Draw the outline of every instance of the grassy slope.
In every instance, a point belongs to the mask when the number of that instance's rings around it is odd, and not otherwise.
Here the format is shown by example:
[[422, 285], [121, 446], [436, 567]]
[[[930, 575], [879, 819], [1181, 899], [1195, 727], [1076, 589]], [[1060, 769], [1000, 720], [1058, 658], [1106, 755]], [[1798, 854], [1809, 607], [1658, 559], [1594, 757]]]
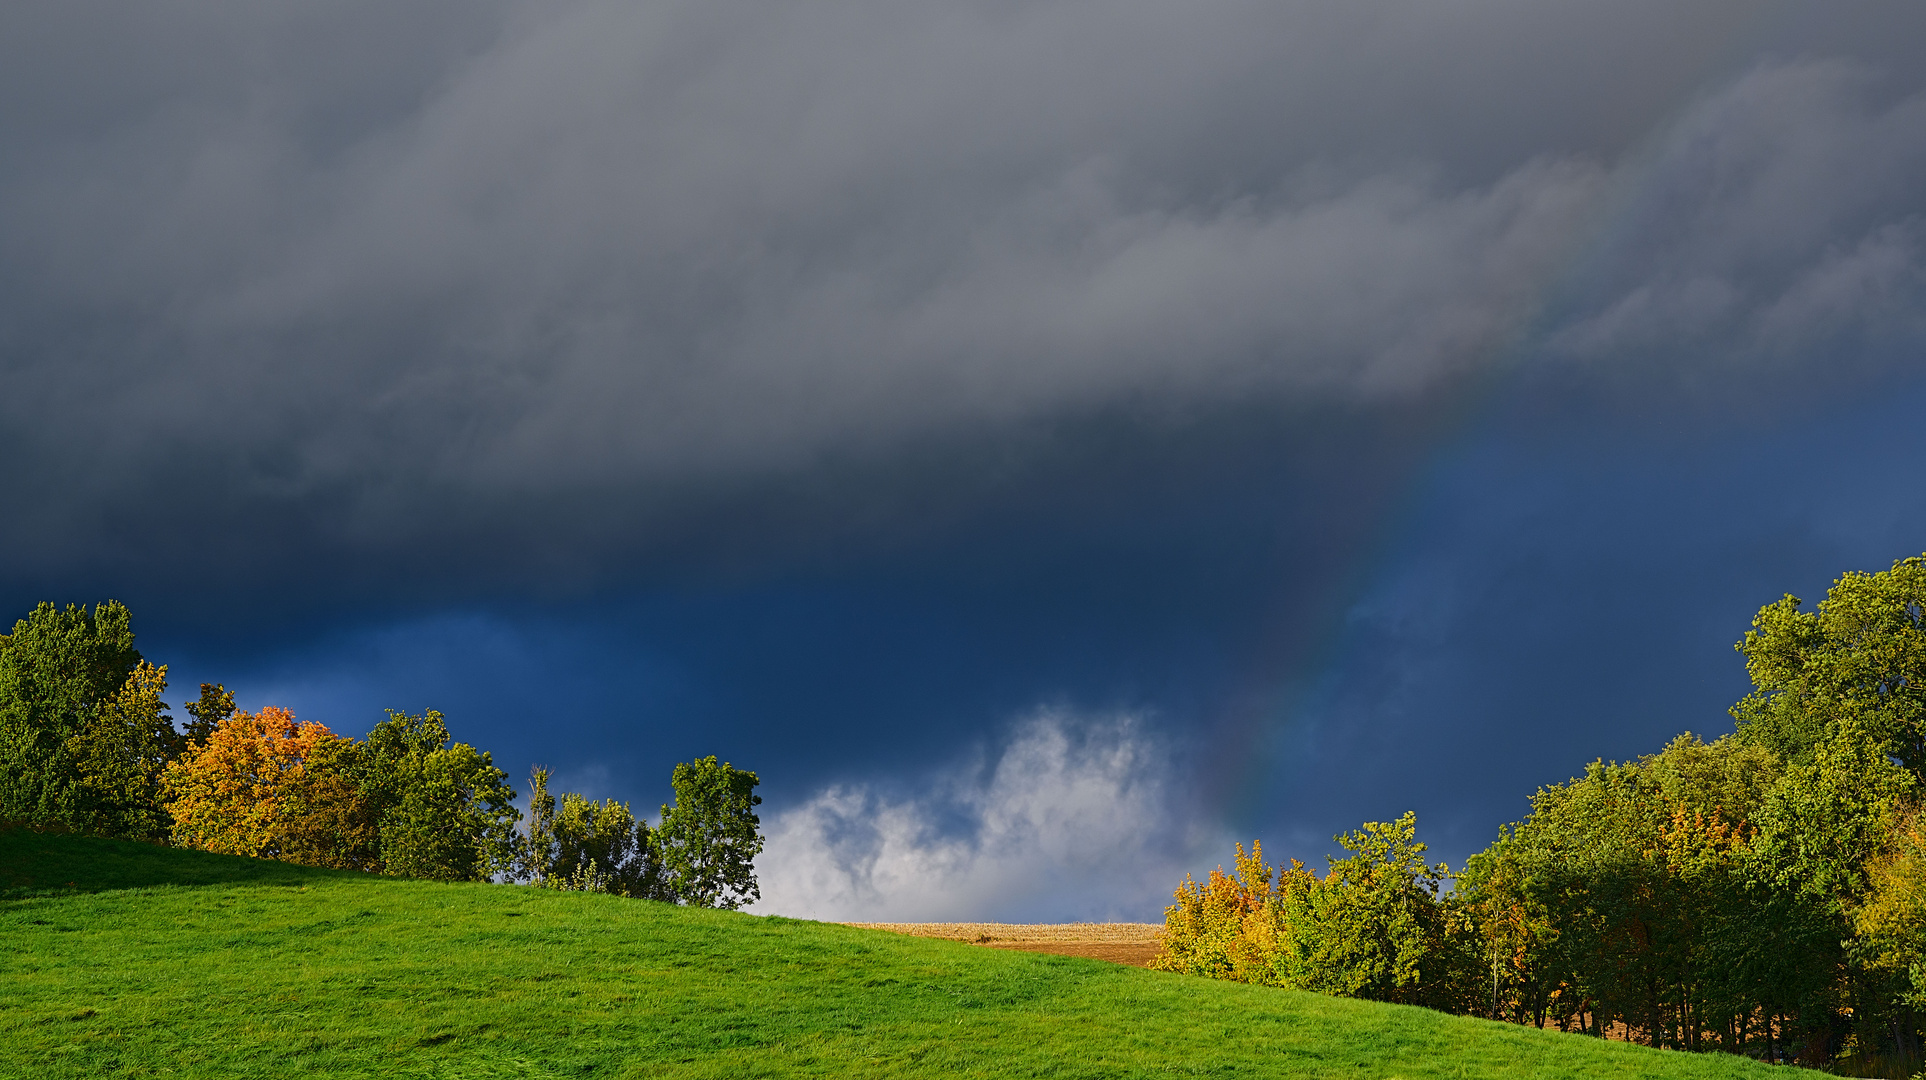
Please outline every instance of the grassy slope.
[[1749, 1077], [1767, 1067], [1729, 1058], [1676, 1054], [1432, 1013], [835, 926], [516, 887], [407, 882], [104, 841], [0, 830], [0, 1077], [229, 1076], [429, 1077], [1084, 1076], [1200, 1075], [1310, 1077]]

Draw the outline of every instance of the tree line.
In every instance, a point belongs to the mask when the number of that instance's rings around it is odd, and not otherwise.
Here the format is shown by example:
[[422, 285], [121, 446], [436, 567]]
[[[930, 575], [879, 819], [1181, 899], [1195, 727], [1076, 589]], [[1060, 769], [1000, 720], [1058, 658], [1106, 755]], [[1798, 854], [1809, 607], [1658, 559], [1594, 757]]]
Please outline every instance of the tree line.
[[1687, 1050], [1741, 1053], [1772, 1061], [1907, 1071], [1919, 1067], [1921, 1011], [1926, 1008], [1926, 556], [1899, 560], [1888, 572], [1844, 574], [1814, 611], [1790, 595], [1761, 609], [1739, 645], [1754, 689], [1730, 709], [1734, 728], [1710, 743], [1688, 733], [1635, 762], [1593, 762], [1580, 777], [1539, 789], [1528, 813], [1457, 871], [1427, 859], [1411, 813], [1335, 838], [1346, 852], [1319, 874], [1297, 861], [1273, 868], [1257, 842], [1200, 882], [1186, 877], [1166, 913], [1166, 948], [1154, 966], [1208, 976], [1394, 1002]]
[[549, 770], [537, 767], [531, 776], [528, 823], [524, 830], [515, 790], [487, 752], [454, 740], [441, 712], [391, 712], [362, 739], [348, 738], [276, 706], [244, 712], [222, 684], [202, 684], [199, 699], [183, 705], [188, 721], [177, 727], [165, 701], [167, 668], [151, 664], [135, 649], [129, 609], [111, 600], [91, 607], [42, 603], [0, 638], [0, 824], [59, 829], [305, 864], [432, 880], [507, 881], [731, 909], [760, 898], [752, 862], [761, 851], [756, 774], [709, 757], [675, 766], [670, 780], [675, 796], [653, 827], [623, 802], [548, 792]]

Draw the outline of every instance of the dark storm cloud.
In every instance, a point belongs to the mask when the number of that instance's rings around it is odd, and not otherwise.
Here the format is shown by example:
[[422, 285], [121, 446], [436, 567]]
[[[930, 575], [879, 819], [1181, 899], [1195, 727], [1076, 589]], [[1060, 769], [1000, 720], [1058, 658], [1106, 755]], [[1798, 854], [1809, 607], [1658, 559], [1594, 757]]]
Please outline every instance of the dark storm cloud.
[[539, 760], [580, 790], [656, 804], [670, 763], [713, 751], [766, 773], [770, 828], [784, 838], [765, 888], [795, 912], [1153, 916], [1171, 877], [1223, 857], [1225, 828], [1260, 830], [1314, 861], [1331, 832], [1415, 806], [1451, 858], [1479, 847], [1531, 790], [1602, 756], [1642, 753], [1683, 727], [1714, 733], [1744, 680], [1728, 648], [1757, 604], [1920, 548], [1916, 509], [1918, 383], [1901, 380], [1926, 342], [1926, 9], [1915, 3], [1466, 0], [931, 2], [23, 2], [0, 9], [0, 589], [14, 603], [121, 596], [181, 689], [205, 677], [357, 734], [389, 707], [437, 707], [516, 774]]
[[1117, 414], [1154, 425], [1261, 398], [1295, 409], [1411, 400], [1521, 356], [1543, 363], [1798, 367], [1822, 344], [1899, 348], [1920, 339], [1926, 111], [1914, 49], [1926, 22], [1917, 4], [831, 3], [576, 4], [15, 4], [0, 20], [0, 358], [13, 498], [41, 510], [7, 529], [16, 575], [122, 560], [130, 548], [272, 567], [383, 564], [466, 533], [591, 576], [687, 518], [740, 533], [772, 504], [851, 505], [849, 486], [917, 490], [924, 459], [988, 474], [1062, 420]]

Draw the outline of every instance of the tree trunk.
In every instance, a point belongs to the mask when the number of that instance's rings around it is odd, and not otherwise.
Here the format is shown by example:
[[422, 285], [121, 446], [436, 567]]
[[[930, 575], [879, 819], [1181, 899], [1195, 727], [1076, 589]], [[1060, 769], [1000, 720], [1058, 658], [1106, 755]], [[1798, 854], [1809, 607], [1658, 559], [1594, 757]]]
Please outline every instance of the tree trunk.
[[1654, 980], [1648, 980], [1646, 993], [1647, 1001], [1647, 1026], [1648, 1044], [1655, 1048], [1662, 1046], [1662, 1032], [1663, 1022], [1659, 997]]
[[1829, 1032], [1825, 1029], [1809, 1025], [1804, 1028], [1804, 1042], [1799, 1057], [1802, 1062], [1811, 1067], [1816, 1068], [1824, 1064], [1829, 1057]]

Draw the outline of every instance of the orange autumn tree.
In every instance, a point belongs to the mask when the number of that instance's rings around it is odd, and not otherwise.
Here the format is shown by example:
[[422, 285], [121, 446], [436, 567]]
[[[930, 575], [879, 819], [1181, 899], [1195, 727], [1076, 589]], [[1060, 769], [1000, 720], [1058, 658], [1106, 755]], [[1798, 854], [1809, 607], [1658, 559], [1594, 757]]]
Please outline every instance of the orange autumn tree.
[[290, 710], [269, 706], [256, 713], [236, 712], [167, 766], [164, 783], [176, 844], [210, 851], [330, 867], [369, 868], [376, 834], [350, 771], [355, 744], [316, 722], [297, 723]]

